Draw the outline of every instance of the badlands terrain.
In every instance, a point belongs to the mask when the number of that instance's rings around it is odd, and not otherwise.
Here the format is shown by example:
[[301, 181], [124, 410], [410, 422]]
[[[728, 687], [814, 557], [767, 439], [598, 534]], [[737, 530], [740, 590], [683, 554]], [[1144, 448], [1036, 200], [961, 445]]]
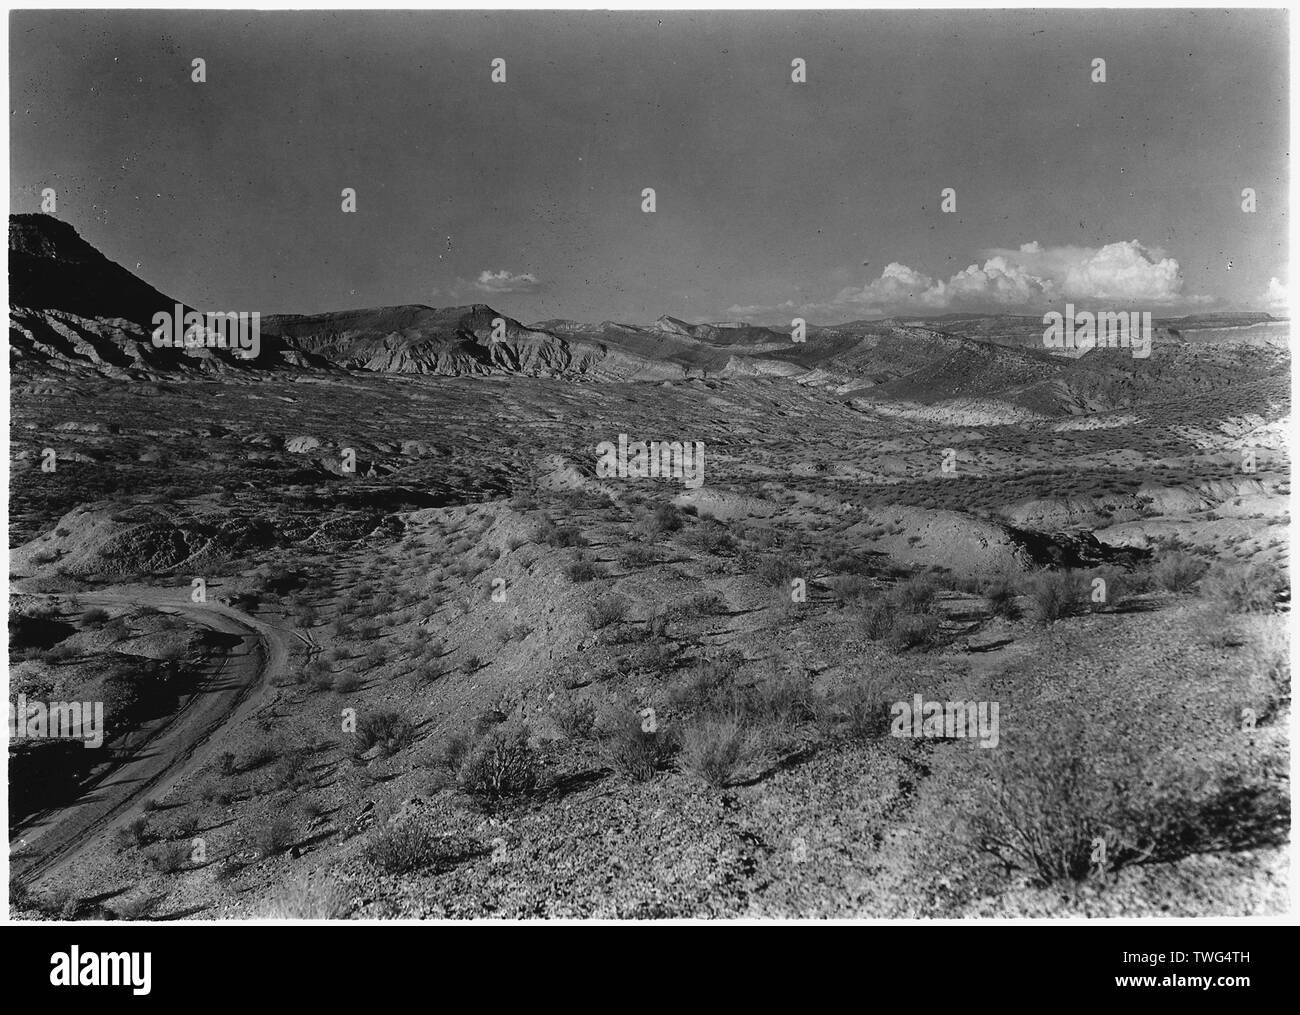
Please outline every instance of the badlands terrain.
[[[31, 214], [11, 218], [10, 699], [105, 702], [104, 747], [31, 737], [10, 748], [10, 910], [24, 919], [1159, 916], [1271, 914], [1288, 908], [1289, 324], [1260, 314], [1158, 320], [1149, 360], [1118, 350], [1052, 355], [1033, 318], [899, 319], [787, 330], [743, 324], [519, 322], [491, 307], [400, 306], [309, 316], [263, 314], [259, 356], [153, 347], [149, 321], [177, 302], [104, 258], [61, 221]], [[704, 482], [598, 475], [596, 446], [627, 440], [703, 442]], [[890, 706], [914, 700], [997, 703], [997, 742], [897, 735]]]

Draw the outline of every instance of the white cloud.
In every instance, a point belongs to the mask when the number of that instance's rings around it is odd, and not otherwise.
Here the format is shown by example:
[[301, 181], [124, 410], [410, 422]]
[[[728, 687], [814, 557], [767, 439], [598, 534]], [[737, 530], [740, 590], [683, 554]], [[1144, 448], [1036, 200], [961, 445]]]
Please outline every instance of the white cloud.
[[899, 262], [891, 262], [878, 278], [861, 286], [843, 288], [833, 302], [842, 307], [885, 314], [954, 309], [976, 310], [1017, 309], [1030, 310], [1068, 300], [1101, 300], [1155, 306], [1200, 299], [1183, 297], [1179, 263], [1157, 248], [1147, 248], [1135, 239], [1093, 248], [1067, 246], [1044, 247], [1035, 240], [1021, 245], [1018, 249], [989, 249], [983, 264], [974, 263], [945, 280], [936, 279]]
[[1289, 314], [1290, 306], [1289, 287], [1276, 277], [1271, 277], [1264, 293], [1264, 302], [1267, 310], [1271, 312], [1280, 312], [1284, 314]]
[[504, 293], [523, 293], [536, 291], [540, 285], [538, 278], [531, 273], [515, 274], [503, 269], [495, 272], [485, 268], [479, 275], [475, 284], [476, 288], [484, 292], [497, 294]]

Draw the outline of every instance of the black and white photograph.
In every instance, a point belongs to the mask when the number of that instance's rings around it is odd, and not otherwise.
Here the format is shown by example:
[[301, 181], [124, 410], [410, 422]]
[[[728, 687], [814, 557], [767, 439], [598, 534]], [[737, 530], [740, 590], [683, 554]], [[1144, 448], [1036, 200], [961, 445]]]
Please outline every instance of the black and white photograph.
[[[8, 9], [8, 924], [79, 925], [268, 923], [936, 923], [1291, 920], [1289, 14], [1285, 8], [932, 9]], [[107, 982], [84, 940], [66, 935], [44, 977], [57, 988]], [[1143, 974], [1145, 958], [1117, 955], [1113, 973]]]

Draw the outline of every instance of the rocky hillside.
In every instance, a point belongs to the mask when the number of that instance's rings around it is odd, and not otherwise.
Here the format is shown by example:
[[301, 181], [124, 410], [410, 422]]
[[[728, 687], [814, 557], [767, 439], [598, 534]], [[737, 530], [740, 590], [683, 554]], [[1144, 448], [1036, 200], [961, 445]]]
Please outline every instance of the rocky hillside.
[[18, 215], [10, 223], [11, 365], [23, 384], [37, 384], [50, 375], [93, 373], [119, 378], [209, 376], [256, 379], [272, 371], [308, 377], [334, 372], [459, 376], [504, 375], [612, 382], [726, 378], [783, 378], [848, 396], [864, 410], [920, 419], [933, 415], [932, 407], [960, 405], [962, 419], [984, 423], [1092, 413], [1192, 396], [1277, 375], [1286, 366], [1286, 326], [1265, 314], [1205, 315], [1160, 323], [1149, 359], [1135, 360], [1124, 350], [1098, 350], [1080, 358], [1054, 355], [1041, 348], [1041, 320], [1029, 317], [960, 315], [912, 321], [891, 320], [808, 327], [804, 342], [793, 342], [788, 329], [733, 322], [693, 324], [666, 315], [647, 325], [551, 320], [528, 326], [484, 304], [446, 308], [407, 305], [303, 315], [263, 315], [258, 357], [244, 360], [220, 350], [156, 349], [149, 340], [152, 314], [176, 307], [174, 301], [99, 253], [69, 225], [45, 215]]

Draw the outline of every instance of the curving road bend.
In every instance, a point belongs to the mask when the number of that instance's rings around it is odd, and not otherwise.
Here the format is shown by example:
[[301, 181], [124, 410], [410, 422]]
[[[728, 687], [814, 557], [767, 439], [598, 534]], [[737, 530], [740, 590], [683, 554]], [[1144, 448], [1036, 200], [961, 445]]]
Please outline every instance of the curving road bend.
[[[68, 593], [84, 605], [125, 607], [152, 606], [240, 640], [215, 671], [168, 716], [149, 727], [122, 754], [100, 766], [75, 803], [32, 816], [14, 831], [10, 841], [11, 873], [30, 887], [48, 879], [82, 854], [96, 839], [106, 837], [141, 813], [146, 800], [164, 795], [181, 779], [202, 767], [212, 756], [226, 730], [263, 705], [275, 683], [288, 669], [290, 636], [285, 632], [221, 602], [192, 603], [187, 589], [124, 585], [91, 592]], [[11, 592], [54, 599], [67, 597], [26, 591], [18, 581], [11, 585]], [[114, 731], [108, 730], [106, 748]]]

